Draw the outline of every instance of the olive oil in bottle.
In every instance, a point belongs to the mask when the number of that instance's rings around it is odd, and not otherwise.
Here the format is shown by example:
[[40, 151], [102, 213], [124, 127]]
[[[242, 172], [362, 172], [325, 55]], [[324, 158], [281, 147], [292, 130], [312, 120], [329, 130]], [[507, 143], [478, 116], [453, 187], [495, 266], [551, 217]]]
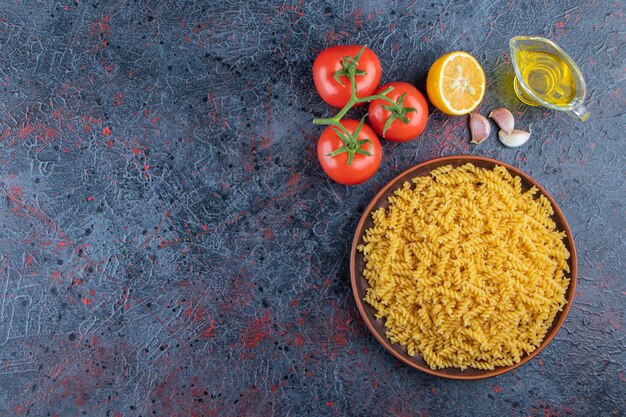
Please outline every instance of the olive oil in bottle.
[[584, 99], [586, 92], [586, 85], [580, 70], [572, 59], [557, 45], [548, 39], [539, 37], [517, 36], [509, 41], [513, 68], [515, 73], [513, 85], [516, 96], [524, 103], [531, 106], [541, 106], [555, 110], [563, 111], [582, 121], [586, 120], [590, 113], [584, 105]]
[[538, 51], [527, 51], [519, 50], [515, 58], [518, 64], [522, 78], [530, 89], [540, 98], [551, 104], [558, 106], [564, 106], [570, 103], [576, 96], [576, 84], [573, 75], [567, 62], [560, 57], [550, 52]]

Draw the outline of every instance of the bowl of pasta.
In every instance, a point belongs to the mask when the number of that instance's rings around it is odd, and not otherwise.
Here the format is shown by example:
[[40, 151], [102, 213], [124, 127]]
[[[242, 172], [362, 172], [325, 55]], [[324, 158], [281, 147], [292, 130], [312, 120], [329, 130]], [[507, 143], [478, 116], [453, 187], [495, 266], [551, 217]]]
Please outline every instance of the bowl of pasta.
[[531, 177], [511, 165], [490, 158], [474, 156], [452, 156], [434, 159], [417, 165], [403, 172], [381, 189], [366, 208], [358, 224], [351, 249], [350, 268], [352, 288], [360, 314], [375, 337], [391, 354], [407, 365], [430, 374], [453, 379], [478, 379], [500, 375], [528, 362], [552, 340], [567, 316], [575, 291], [577, 268], [575, 246], [567, 221], [553, 198]]

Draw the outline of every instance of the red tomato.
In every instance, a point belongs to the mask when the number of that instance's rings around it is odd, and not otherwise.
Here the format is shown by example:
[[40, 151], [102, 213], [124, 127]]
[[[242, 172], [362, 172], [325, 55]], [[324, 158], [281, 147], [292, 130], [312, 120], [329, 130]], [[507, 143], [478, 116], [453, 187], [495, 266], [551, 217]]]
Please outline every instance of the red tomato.
[[[347, 152], [343, 152], [333, 156], [328, 155], [343, 147], [344, 143], [337, 133], [334, 127], [329, 126], [324, 130], [319, 139], [317, 147], [318, 158], [325, 173], [332, 179], [340, 184], [349, 185], [353, 185], [361, 183], [373, 176], [377, 170], [382, 160], [382, 150], [381, 145], [374, 131], [364, 123], [356, 138], [359, 141], [364, 141], [358, 148], [365, 152], [369, 152], [372, 156], [366, 156], [361, 153], [355, 152], [353, 161], [348, 165], [349, 157]], [[341, 124], [353, 135], [360, 122], [357, 120], [341, 120]]]
[[[385, 95], [397, 103], [404, 94], [404, 97], [400, 103], [404, 109], [404, 113], [395, 113], [389, 110], [390, 103], [381, 99], [376, 99], [370, 102], [368, 112], [369, 122], [375, 131], [384, 138], [391, 141], [402, 142], [411, 140], [415, 138], [423, 132], [426, 126], [428, 117], [428, 105], [426, 100], [420, 91], [410, 84], [403, 82], [392, 82], [379, 88], [376, 94], [379, 94], [391, 86], [394, 90]], [[395, 119], [388, 125], [387, 130], [383, 133], [385, 127], [391, 116]]]
[[[363, 47], [359, 45], [351, 45], [347, 46], [336, 46], [325, 49], [318, 55], [313, 65], [313, 77], [316, 88], [322, 99], [331, 106], [341, 108], [347, 104], [351, 96], [351, 85], [347, 76], [343, 75], [338, 76], [340, 83], [335, 79], [335, 72], [344, 70], [343, 61], [345, 57], [353, 58], [360, 52]], [[376, 54], [370, 48], [365, 48], [356, 65], [357, 73], [355, 77], [358, 98], [371, 95], [379, 85], [382, 71], [380, 62]]]

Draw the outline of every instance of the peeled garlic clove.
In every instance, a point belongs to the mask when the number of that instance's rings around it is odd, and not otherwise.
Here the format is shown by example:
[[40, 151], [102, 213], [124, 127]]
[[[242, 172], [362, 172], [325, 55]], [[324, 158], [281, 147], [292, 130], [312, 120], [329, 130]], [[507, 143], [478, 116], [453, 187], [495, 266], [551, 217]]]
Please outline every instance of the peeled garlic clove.
[[471, 143], [480, 144], [489, 136], [491, 129], [489, 122], [485, 117], [477, 113], [470, 113], [469, 124], [471, 135]]
[[529, 127], [529, 132], [524, 131], [516, 129], [514, 129], [508, 134], [505, 130], [500, 130], [498, 134], [499, 140], [506, 146], [511, 148], [515, 148], [523, 145], [529, 140], [531, 132]]
[[493, 119], [500, 128], [508, 134], [510, 134], [514, 129], [514, 118], [512, 114], [508, 109], [504, 108], [497, 108], [490, 113], [489, 117]]

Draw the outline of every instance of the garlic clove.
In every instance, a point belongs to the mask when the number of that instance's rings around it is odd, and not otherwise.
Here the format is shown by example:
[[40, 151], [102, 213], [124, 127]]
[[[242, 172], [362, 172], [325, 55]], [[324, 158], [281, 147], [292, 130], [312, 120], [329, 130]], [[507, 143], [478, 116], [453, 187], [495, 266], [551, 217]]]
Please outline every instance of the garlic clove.
[[512, 114], [508, 109], [504, 108], [497, 108], [490, 113], [489, 117], [493, 119], [500, 128], [508, 134], [510, 134], [514, 129], [514, 118]]
[[477, 113], [471, 113], [469, 120], [469, 126], [471, 134], [471, 143], [478, 144], [482, 143], [489, 135], [491, 131], [491, 127], [488, 120], [483, 116]]
[[529, 139], [532, 132], [529, 127], [529, 132], [524, 131], [516, 129], [513, 129], [509, 135], [505, 130], [500, 130], [498, 134], [499, 140], [506, 146], [510, 148], [514, 148], [519, 147], [526, 143]]

